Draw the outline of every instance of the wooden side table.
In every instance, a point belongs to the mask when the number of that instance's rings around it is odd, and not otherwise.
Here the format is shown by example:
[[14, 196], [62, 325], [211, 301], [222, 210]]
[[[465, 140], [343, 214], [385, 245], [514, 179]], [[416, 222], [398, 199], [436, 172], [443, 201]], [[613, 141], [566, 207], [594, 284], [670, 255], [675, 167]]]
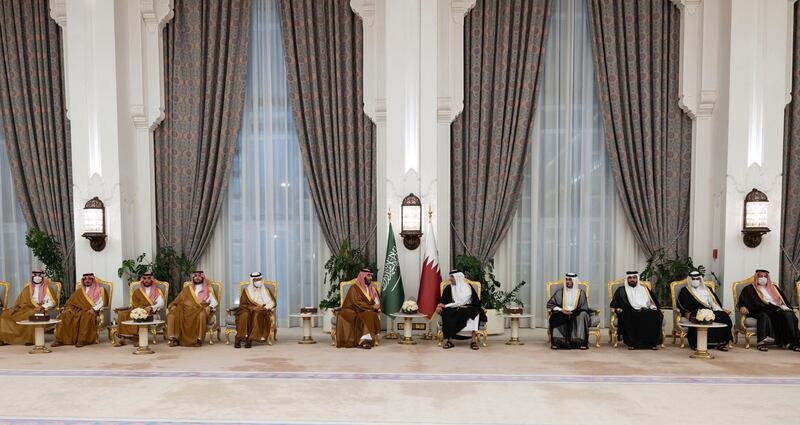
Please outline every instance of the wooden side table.
[[680, 326], [697, 328], [697, 338], [696, 351], [690, 356], [691, 358], [710, 359], [715, 357], [708, 352], [707, 343], [708, 329], [726, 327], [727, 325], [720, 323], [701, 324], [689, 322], [690, 323], [681, 323]]
[[321, 314], [301, 313], [299, 314], [290, 314], [289, 317], [302, 318], [303, 324], [303, 339], [297, 342], [300, 344], [316, 344], [311, 335], [311, 319], [315, 317], [321, 317]]
[[390, 315], [397, 318], [402, 318], [404, 322], [404, 326], [403, 337], [398, 342], [399, 344], [408, 345], [414, 345], [418, 343], [413, 340], [412, 333], [413, 323], [413, 319], [418, 318], [426, 318], [425, 314], [417, 313], [407, 314], [405, 313], [400, 312]]
[[121, 322], [124, 325], [137, 326], [139, 338], [138, 346], [133, 353], [134, 355], [153, 354], [154, 352], [149, 347], [149, 331], [151, 326], [159, 325], [166, 322], [162, 320], [154, 320], [146, 322], [139, 322], [131, 320]]
[[506, 343], [506, 345], [524, 345], [524, 343], [520, 341], [519, 336], [520, 323], [520, 319], [525, 318], [530, 318], [534, 316], [531, 314], [504, 314], [503, 317], [510, 319], [511, 329], [511, 335], [510, 339]]
[[34, 341], [35, 339], [34, 348], [28, 354], [42, 354], [51, 353], [52, 351], [45, 346], [45, 328], [52, 325], [60, 323], [62, 321], [54, 318], [46, 322], [31, 321], [27, 320], [17, 322], [17, 324], [27, 326], [34, 326]]

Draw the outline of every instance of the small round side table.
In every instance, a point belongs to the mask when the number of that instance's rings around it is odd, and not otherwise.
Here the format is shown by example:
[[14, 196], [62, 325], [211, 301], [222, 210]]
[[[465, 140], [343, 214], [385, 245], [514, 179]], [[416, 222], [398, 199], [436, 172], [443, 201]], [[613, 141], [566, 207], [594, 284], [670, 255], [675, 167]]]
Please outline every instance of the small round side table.
[[315, 344], [316, 342], [311, 336], [311, 319], [315, 317], [321, 317], [321, 314], [303, 313], [299, 314], [291, 314], [288, 316], [298, 318], [302, 318], [303, 324], [303, 339], [297, 342], [300, 344]]
[[44, 322], [24, 320], [17, 322], [17, 324], [27, 326], [34, 326], [34, 348], [28, 352], [30, 354], [42, 354], [51, 353], [52, 351], [45, 346], [45, 328], [48, 326], [60, 323], [62, 320], [55, 319], [51, 319], [48, 321]]
[[425, 314], [418, 313], [414, 313], [408, 314], [400, 312], [390, 315], [397, 318], [402, 318], [404, 322], [403, 338], [398, 341], [399, 344], [408, 345], [414, 345], [418, 343], [413, 340], [412, 334], [413, 326], [413, 319], [418, 318], [426, 318]]
[[707, 346], [708, 328], [717, 328], [726, 327], [727, 325], [720, 323], [701, 324], [688, 322], [679, 324], [684, 327], [692, 327], [697, 329], [697, 336], [696, 351], [690, 356], [691, 358], [710, 359], [715, 357], [708, 352]]
[[502, 317], [510, 319], [511, 329], [511, 335], [510, 339], [506, 343], [506, 345], [524, 345], [524, 343], [520, 341], [519, 336], [520, 323], [520, 319], [525, 318], [530, 318], [534, 316], [531, 314], [503, 314]]
[[134, 326], [138, 327], [138, 331], [139, 339], [138, 346], [133, 353], [134, 355], [153, 354], [154, 352], [149, 347], [149, 331], [151, 326], [159, 325], [166, 322], [162, 320], [155, 320], [144, 322], [139, 322], [131, 320], [121, 322], [124, 325]]

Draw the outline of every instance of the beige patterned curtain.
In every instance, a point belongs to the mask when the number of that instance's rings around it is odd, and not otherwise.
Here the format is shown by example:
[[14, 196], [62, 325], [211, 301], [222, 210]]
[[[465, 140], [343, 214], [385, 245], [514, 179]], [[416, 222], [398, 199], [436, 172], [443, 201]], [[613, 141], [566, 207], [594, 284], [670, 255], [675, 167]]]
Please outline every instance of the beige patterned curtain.
[[593, 44], [606, 144], [619, 195], [628, 221], [641, 248], [650, 255], [663, 248], [669, 254], [687, 255], [691, 168], [691, 119], [679, 108], [680, 12], [671, 0], [591, 0]]
[[45, 0], [3, 0], [0, 10], [0, 107], [9, 161], [17, 198], [29, 228], [37, 228], [54, 237], [60, 243], [65, 260], [64, 281], [66, 292], [71, 292], [74, 284], [74, 268], [71, 157], [68, 121], [66, 117], [61, 30], [49, 14], [49, 2]]
[[800, 277], [800, 6], [795, 2], [794, 7], [794, 20], [792, 70], [792, 100], [786, 108], [785, 115], [784, 152], [783, 177], [781, 271], [779, 282], [785, 294], [793, 300], [793, 304], [797, 302], [795, 284]]
[[250, 0], [174, 0], [174, 17], [164, 29], [165, 81], [165, 119], [155, 131], [155, 179], [158, 237], [159, 247], [171, 246], [180, 254], [186, 255], [192, 262], [197, 261], [208, 245], [226, 194], [241, 124], [245, 91], [251, 5]]
[[455, 255], [470, 254], [484, 260], [491, 259], [508, 230], [519, 203], [528, 153], [550, 5], [548, 0], [479, 0], [464, 20], [464, 110], [451, 126], [451, 207], [453, 234], [452, 244]]
[[363, 111], [363, 28], [361, 20], [351, 10], [349, 0], [280, 0], [281, 26], [290, 99], [292, 104], [304, 168], [315, 210], [320, 222], [328, 247], [335, 253], [346, 239], [355, 247], [363, 247], [363, 252], [371, 263], [376, 260], [375, 157], [376, 133], [375, 125]]

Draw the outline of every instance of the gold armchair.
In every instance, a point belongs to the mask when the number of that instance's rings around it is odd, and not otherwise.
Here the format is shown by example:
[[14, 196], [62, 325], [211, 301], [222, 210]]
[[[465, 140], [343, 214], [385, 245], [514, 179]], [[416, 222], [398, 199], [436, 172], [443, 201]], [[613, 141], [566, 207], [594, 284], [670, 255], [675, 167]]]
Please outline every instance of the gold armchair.
[[[688, 333], [688, 329], [683, 326], [681, 312], [678, 306], [678, 296], [682, 288], [686, 287], [689, 278], [685, 278], [681, 280], [671, 282], [670, 287], [672, 300], [673, 318], [673, 330], [671, 334], [673, 346], [675, 344], [677, 339], [680, 338], [680, 348], [685, 348], [685, 339]], [[714, 281], [705, 280], [704, 283], [708, 288], [716, 293], [716, 282]], [[732, 311], [725, 309], [725, 312], [730, 315]]]
[[[797, 300], [799, 304], [800, 302], [800, 280], [796, 282], [796, 288]], [[795, 312], [800, 316], [800, 306], [797, 308], [795, 308]]]
[[[277, 334], [276, 315], [275, 311], [277, 307], [278, 297], [278, 281], [263, 281], [265, 287], [269, 290], [273, 300], [275, 303], [275, 307], [270, 312], [270, 319], [271, 327], [267, 341], [267, 345], [272, 345], [273, 341], [277, 341], [276, 332]], [[224, 332], [225, 338], [225, 345], [230, 345], [230, 335], [236, 335], [236, 331], [235, 320], [233, 326], [227, 324]], [[235, 314], [239, 307], [235, 306], [230, 308], [226, 309], [226, 316], [235, 318]], [[248, 281], [240, 281], [238, 285], [238, 291], [240, 295], [243, 288], [251, 282]]]
[[10, 288], [10, 283], [6, 281], [0, 281], [0, 312], [8, 308], [8, 304]]
[[[348, 290], [354, 285], [356, 284], [356, 278], [348, 281], [340, 282], [339, 286], [340, 302], [339, 307], [333, 310], [332, 325], [330, 334], [332, 341], [332, 346], [336, 346], [336, 326], [338, 319], [338, 314], [341, 309]], [[381, 283], [378, 281], [373, 281], [373, 285], [375, 285], [378, 294], [381, 295]], [[376, 346], [380, 345], [380, 331], [376, 336], [375, 344]]]
[[[600, 317], [600, 311], [590, 307], [590, 317], [591, 321], [589, 331], [589, 335], [595, 337], [595, 347], [598, 348], [600, 347], [601, 332], [599, 327]], [[560, 280], [546, 282], [546, 287], [547, 301], [552, 297], [552, 287], [558, 285], [564, 285], [564, 279], [558, 279]], [[586, 295], [588, 304], [590, 300], [589, 282], [581, 280], [579, 283]], [[551, 333], [548, 324], [547, 331], [547, 344], [550, 345], [551, 341]], [[552, 313], [551, 309], [547, 309], [547, 314], [548, 322]]]
[[[611, 344], [614, 348], [618, 347], [618, 322], [617, 313], [622, 310], [619, 309], [609, 308], [610, 313], [609, 328], [609, 335]], [[613, 298], [614, 293], [617, 288], [625, 284], [626, 280], [623, 278], [608, 282], [608, 299], [610, 303]], [[651, 282], [647, 281], [638, 282], [650, 290], [652, 290]], [[665, 337], [662, 322], [662, 342], [661, 346], [663, 349], [664, 345], [663, 341]]]
[[[50, 312], [52, 318], [54, 313], [57, 317], [61, 310], [62, 283], [57, 281], [52, 281], [48, 279], [44, 279], [49, 288], [50, 294], [53, 299], [54, 305], [50, 310]], [[46, 328], [47, 331], [51, 331], [55, 329], [55, 325], [52, 325]]]
[[[106, 331], [109, 341], [114, 342], [112, 332], [111, 303], [113, 299], [113, 283], [99, 278], [95, 278], [96, 283], [103, 289], [102, 298], [103, 296], [103, 306], [99, 312], [97, 322], [97, 335], [95, 343], [99, 344], [101, 332]], [[82, 287], [82, 284], [79, 280], [76, 284], [76, 290]]]
[[[741, 314], [738, 304], [739, 298], [743, 289], [752, 283], [754, 277], [750, 276], [750, 277], [733, 283], [732, 287], [734, 311], [734, 321], [733, 332], [734, 344], [738, 344], [739, 334], [742, 333], [745, 339], [745, 349], [750, 349], [750, 338], [757, 335], [757, 319], [746, 315]], [[778, 282], [772, 282], [777, 286]]]
[[[157, 280], [155, 280], [155, 283], [160, 290], [164, 301], [164, 306], [159, 313], [160, 320], [166, 321], [166, 309], [169, 291], [169, 283]], [[160, 332], [164, 341], [166, 341], [166, 326], [165, 323], [160, 325], [154, 325], [150, 327], [150, 332], [152, 336], [152, 340], [151, 344], [155, 345], [157, 342], [157, 335]], [[119, 312], [128, 308], [117, 308], [113, 310], [117, 317], [115, 320], [116, 324], [111, 329], [112, 342], [116, 347], [118, 344], [117, 340], [119, 337], [118, 331], [119, 321]], [[140, 287], [140, 281], [136, 280], [128, 283], [129, 293], [129, 299], [128, 306], [133, 305], [133, 295]]]
[[[222, 281], [209, 281], [209, 285], [213, 292], [218, 304], [216, 308], [211, 309], [211, 316], [206, 334], [210, 345], [214, 345], [213, 337], [216, 333], [217, 342], [221, 342], [221, 329], [219, 324], [221, 320], [220, 313], [222, 305]], [[183, 283], [183, 288], [184, 288], [191, 284], [191, 280]]]
[[[488, 331], [485, 323], [482, 324], [477, 333], [482, 346], [487, 348], [488, 344]], [[442, 346], [444, 338], [442, 328], [441, 316], [439, 316], [437, 323], [437, 332], [436, 337], [438, 346]], [[470, 280], [465, 278], [465, 281], [473, 287], [479, 299], [481, 298], [481, 287], [480, 282]], [[440, 283], [440, 296], [442, 295], [447, 285], [450, 283], [449, 280], [445, 280]]]

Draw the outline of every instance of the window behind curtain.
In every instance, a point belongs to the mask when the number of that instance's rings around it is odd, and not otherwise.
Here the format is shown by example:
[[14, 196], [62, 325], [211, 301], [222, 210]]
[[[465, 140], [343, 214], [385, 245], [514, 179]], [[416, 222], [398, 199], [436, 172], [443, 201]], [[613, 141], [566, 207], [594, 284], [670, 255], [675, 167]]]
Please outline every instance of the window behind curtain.
[[279, 10], [276, 0], [253, 0], [247, 90], [243, 119], [226, 202], [209, 249], [200, 262], [211, 278], [224, 280], [227, 287], [225, 305], [237, 305], [239, 296], [238, 282], [249, 278], [250, 272], [261, 271], [265, 280], [277, 280], [279, 284], [277, 317], [281, 326], [287, 325], [288, 315], [299, 311], [300, 306], [317, 306], [322, 292], [322, 265], [326, 259], [323, 239], [313, 208], [304, 174], [288, 92], [279, 20]]
[[0, 206], [0, 256], [0, 281], [8, 281], [12, 284], [9, 296], [9, 304], [12, 305], [28, 277], [31, 270], [31, 254], [25, 243], [25, 235], [27, 231], [27, 226], [14, 191], [14, 187], [8, 160], [2, 121], [0, 121]]
[[503, 286], [508, 287], [523, 279], [529, 283], [522, 295], [527, 307], [536, 314], [536, 325], [545, 326], [546, 281], [561, 279], [566, 272], [577, 272], [581, 279], [591, 281], [590, 304], [606, 313], [606, 284], [628, 268], [640, 267], [641, 256], [620, 208], [605, 145], [597, 95], [591, 40], [590, 16], [586, 0], [561, 0], [554, 2], [545, 53], [543, 78], [541, 82], [522, 199], [512, 227], [496, 258], [497, 276], [507, 279]]

